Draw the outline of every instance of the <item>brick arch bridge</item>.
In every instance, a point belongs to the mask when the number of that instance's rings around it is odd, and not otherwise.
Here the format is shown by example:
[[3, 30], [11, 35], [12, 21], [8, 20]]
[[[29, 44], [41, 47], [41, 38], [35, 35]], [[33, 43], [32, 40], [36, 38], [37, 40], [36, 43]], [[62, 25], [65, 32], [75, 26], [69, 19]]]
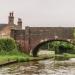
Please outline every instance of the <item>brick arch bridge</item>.
[[39, 43], [50, 40], [60, 40], [67, 41], [73, 43], [74, 43], [74, 30], [75, 28], [73, 27], [28, 27], [28, 26], [23, 30], [11, 30], [11, 37], [13, 37], [16, 41], [19, 45], [20, 44], [22, 52], [23, 51], [29, 53], [34, 49], [35, 49], [35, 48]]
[[70, 41], [73, 41], [69, 39], [63, 39], [65, 40], [59, 39], [44, 39], [46, 40], [41, 40], [31, 51], [31, 52], [34, 57], [38, 55], [37, 54], [39, 50], [40, 47], [45, 44], [49, 42], [57, 41], [61, 41], [66, 42], [71, 44], [75, 44], [74, 43]]

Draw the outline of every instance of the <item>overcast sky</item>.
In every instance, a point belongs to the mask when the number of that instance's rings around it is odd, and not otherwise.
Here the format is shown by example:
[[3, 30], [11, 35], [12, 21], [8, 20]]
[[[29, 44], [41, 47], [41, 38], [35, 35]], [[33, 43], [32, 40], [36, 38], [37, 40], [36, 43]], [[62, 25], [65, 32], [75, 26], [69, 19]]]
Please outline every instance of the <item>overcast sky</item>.
[[53, 26], [75, 26], [75, 0], [0, 0], [0, 23], [7, 23], [8, 19], [8, 15], [10, 11], [14, 11], [15, 20], [15, 24], [17, 22], [17, 18], [19, 17], [22, 18], [23, 22], [23, 26], [28, 26], [26, 25], [33, 26], [50, 26], [48, 27]]

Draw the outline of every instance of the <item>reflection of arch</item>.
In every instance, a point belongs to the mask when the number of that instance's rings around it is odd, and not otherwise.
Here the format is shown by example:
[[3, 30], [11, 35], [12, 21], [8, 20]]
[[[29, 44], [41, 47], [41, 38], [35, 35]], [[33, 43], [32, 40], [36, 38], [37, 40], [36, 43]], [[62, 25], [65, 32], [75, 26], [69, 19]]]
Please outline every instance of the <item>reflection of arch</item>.
[[60, 41], [67, 42], [71, 44], [74, 44], [70, 42], [72, 41], [68, 40], [61, 40], [53, 39], [55, 40], [50, 40], [44, 41], [44, 40], [36, 45], [34, 49], [32, 50], [32, 54], [35, 58], [37, 56], [37, 52], [38, 52], [40, 47], [46, 43], [54, 41]]

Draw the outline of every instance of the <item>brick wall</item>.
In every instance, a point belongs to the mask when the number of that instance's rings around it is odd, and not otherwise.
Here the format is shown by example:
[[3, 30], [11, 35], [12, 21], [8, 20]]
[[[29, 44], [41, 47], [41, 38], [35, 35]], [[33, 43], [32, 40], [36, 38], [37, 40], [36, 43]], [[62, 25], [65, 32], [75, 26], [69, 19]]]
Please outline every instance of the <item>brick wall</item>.
[[5, 38], [6, 37], [10, 37], [10, 31], [11, 33], [10, 26], [9, 25], [5, 26], [1, 31], [0, 29], [0, 37]]
[[13, 38], [21, 45], [23, 51], [28, 52], [30, 52], [30, 50], [34, 49], [42, 40], [43, 42], [47, 40], [47, 41], [50, 40], [56, 39], [61, 40], [63, 40], [72, 39], [70, 40], [74, 39], [73, 32], [74, 34], [74, 28], [70, 27], [26, 27], [25, 30], [12, 30], [12, 34], [11, 32]]

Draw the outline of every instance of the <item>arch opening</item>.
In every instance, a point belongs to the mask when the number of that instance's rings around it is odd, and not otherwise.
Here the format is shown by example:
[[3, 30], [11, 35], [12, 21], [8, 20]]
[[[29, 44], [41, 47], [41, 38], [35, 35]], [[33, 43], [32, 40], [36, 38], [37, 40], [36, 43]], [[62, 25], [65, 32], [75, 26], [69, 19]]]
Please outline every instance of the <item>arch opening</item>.
[[[50, 44], [53, 42], [59, 42], [59, 46], [57, 45], [59, 47], [54, 49], [56, 55], [57, 54], [70, 53], [68, 52], [73, 53], [71, 50], [70, 46], [68, 46], [68, 44], [69, 44], [74, 47], [75, 47], [74, 44], [69, 41], [65, 40], [46, 40], [48, 41], [44, 41], [38, 44], [32, 51], [32, 55], [35, 57], [39, 56], [37, 54], [40, 50], [40, 48], [44, 46], [46, 44]], [[67, 48], [65, 45], [64, 47], [64, 44], [67, 44]], [[51, 48], [51, 44], [50, 46], [49, 48]], [[47, 47], [48, 47], [48, 46], [47, 45]], [[58, 51], [58, 49], [59, 49], [59, 50]]]

